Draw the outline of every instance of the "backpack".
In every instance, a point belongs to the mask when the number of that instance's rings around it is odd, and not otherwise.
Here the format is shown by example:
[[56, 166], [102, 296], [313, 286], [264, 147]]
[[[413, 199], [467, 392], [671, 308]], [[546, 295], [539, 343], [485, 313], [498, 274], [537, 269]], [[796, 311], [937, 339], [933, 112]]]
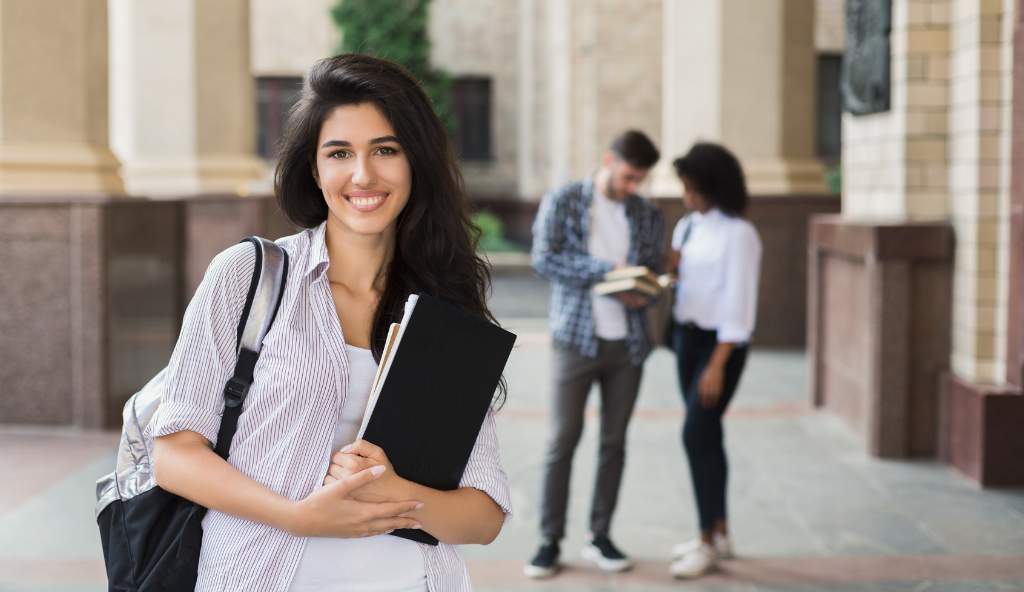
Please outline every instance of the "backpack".
[[[95, 512], [101, 536], [109, 590], [113, 592], [192, 591], [196, 584], [205, 508], [161, 488], [156, 484], [151, 460], [153, 449], [152, 429], [165, 387], [167, 372], [166, 367], [127, 401], [123, 411], [123, 427], [114, 471], [98, 480], [96, 486], [97, 502]], [[276, 315], [286, 283], [288, 260], [286, 252], [273, 242], [257, 237], [248, 237], [257, 253], [248, 293], [237, 331], [238, 356], [233, 374], [224, 387], [225, 406], [215, 450], [222, 458], [227, 459], [243, 403], [253, 379], [253, 371], [265, 337]]]

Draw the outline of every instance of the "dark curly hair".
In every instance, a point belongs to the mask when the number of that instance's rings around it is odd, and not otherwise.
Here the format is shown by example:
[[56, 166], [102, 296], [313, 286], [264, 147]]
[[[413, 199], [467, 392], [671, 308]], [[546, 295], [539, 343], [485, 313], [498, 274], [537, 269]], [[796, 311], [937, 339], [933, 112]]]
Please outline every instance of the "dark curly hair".
[[[402, 319], [405, 300], [409, 293], [425, 293], [451, 302], [496, 324], [486, 302], [491, 285], [490, 268], [475, 252], [481, 232], [470, 220], [463, 180], [447, 134], [422, 88], [405, 68], [389, 61], [361, 54], [344, 54], [316, 61], [305, 78], [300, 99], [290, 112], [275, 173], [275, 195], [282, 210], [295, 224], [310, 229], [327, 220], [328, 207], [314, 176], [317, 142], [323, 121], [339, 106], [367, 103], [375, 105], [390, 123], [408, 159], [413, 178], [409, 200], [397, 219], [393, 255], [385, 274], [385, 285], [372, 324], [371, 349], [376, 360], [380, 361], [389, 325]], [[506, 392], [503, 379], [499, 390], [502, 403]]]
[[701, 142], [693, 145], [685, 155], [673, 161], [675, 171], [680, 180], [684, 177], [710, 204], [728, 215], [741, 217], [745, 213], [749, 199], [742, 167], [732, 152], [717, 143]]

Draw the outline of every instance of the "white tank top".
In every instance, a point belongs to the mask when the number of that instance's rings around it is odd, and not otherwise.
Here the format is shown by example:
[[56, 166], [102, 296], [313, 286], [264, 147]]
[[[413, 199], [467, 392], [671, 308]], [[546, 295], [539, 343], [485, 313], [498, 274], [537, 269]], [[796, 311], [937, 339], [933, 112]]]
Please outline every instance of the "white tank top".
[[[290, 588], [290, 592], [427, 592], [423, 555], [417, 542], [389, 535], [361, 538], [309, 538]], [[346, 345], [350, 373], [347, 393], [335, 431], [332, 453], [354, 441], [363, 417], [377, 365], [369, 350]]]

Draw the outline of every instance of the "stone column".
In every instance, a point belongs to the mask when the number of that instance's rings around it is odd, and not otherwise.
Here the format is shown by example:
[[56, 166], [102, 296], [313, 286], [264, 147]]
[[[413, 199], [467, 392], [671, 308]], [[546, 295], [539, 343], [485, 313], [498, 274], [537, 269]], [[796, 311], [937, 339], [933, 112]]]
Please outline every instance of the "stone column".
[[212, 193], [246, 194], [250, 183], [265, 176], [265, 165], [255, 154], [255, 96], [249, 56], [249, 3], [245, 0], [185, 0], [170, 3], [153, 0], [111, 0], [111, 144], [124, 163], [123, 175], [127, 189], [131, 194], [160, 195], [182, 195]]
[[590, 174], [599, 166], [601, 154], [616, 134], [630, 128], [639, 129], [660, 142], [660, 100], [661, 44], [659, 27], [661, 0], [638, 0], [629, 4], [613, 0], [520, 0], [520, 63], [519, 67], [520, 143], [518, 181], [520, 194], [537, 197], [550, 188]]
[[118, 172], [119, 163], [108, 147], [107, 110], [107, 0], [4, 0], [0, 5], [0, 184], [0, 194], [115, 194], [124, 191]]
[[662, 137], [666, 158], [655, 173], [655, 195], [678, 195], [679, 189], [669, 163], [697, 140], [720, 141], [735, 152], [744, 165], [751, 194], [821, 194], [825, 192], [822, 167], [814, 155], [815, 60], [813, 0], [783, 0], [745, 1], [663, 0], [663, 39]]

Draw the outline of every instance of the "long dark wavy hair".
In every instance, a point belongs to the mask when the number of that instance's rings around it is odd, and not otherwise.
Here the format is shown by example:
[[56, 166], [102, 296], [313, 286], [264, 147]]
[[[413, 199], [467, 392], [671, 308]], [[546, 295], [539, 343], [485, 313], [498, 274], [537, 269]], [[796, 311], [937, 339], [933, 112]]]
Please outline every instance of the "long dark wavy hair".
[[[422, 88], [405, 68], [385, 60], [361, 54], [344, 54], [316, 61], [305, 78], [300, 99], [291, 110], [280, 148], [275, 175], [275, 195], [282, 210], [297, 225], [310, 229], [327, 220], [328, 206], [314, 177], [317, 143], [323, 121], [339, 106], [367, 103], [375, 105], [389, 122], [407, 156], [412, 173], [410, 198], [397, 220], [393, 255], [384, 274], [385, 284], [372, 324], [371, 351], [379, 363], [390, 324], [401, 321], [407, 295], [421, 292], [440, 298], [496, 323], [486, 303], [492, 282], [488, 265], [475, 253], [481, 232], [470, 220], [463, 180], [447, 134]], [[499, 405], [503, 402], [507, 391], [503, 378], [499, 388]]]

